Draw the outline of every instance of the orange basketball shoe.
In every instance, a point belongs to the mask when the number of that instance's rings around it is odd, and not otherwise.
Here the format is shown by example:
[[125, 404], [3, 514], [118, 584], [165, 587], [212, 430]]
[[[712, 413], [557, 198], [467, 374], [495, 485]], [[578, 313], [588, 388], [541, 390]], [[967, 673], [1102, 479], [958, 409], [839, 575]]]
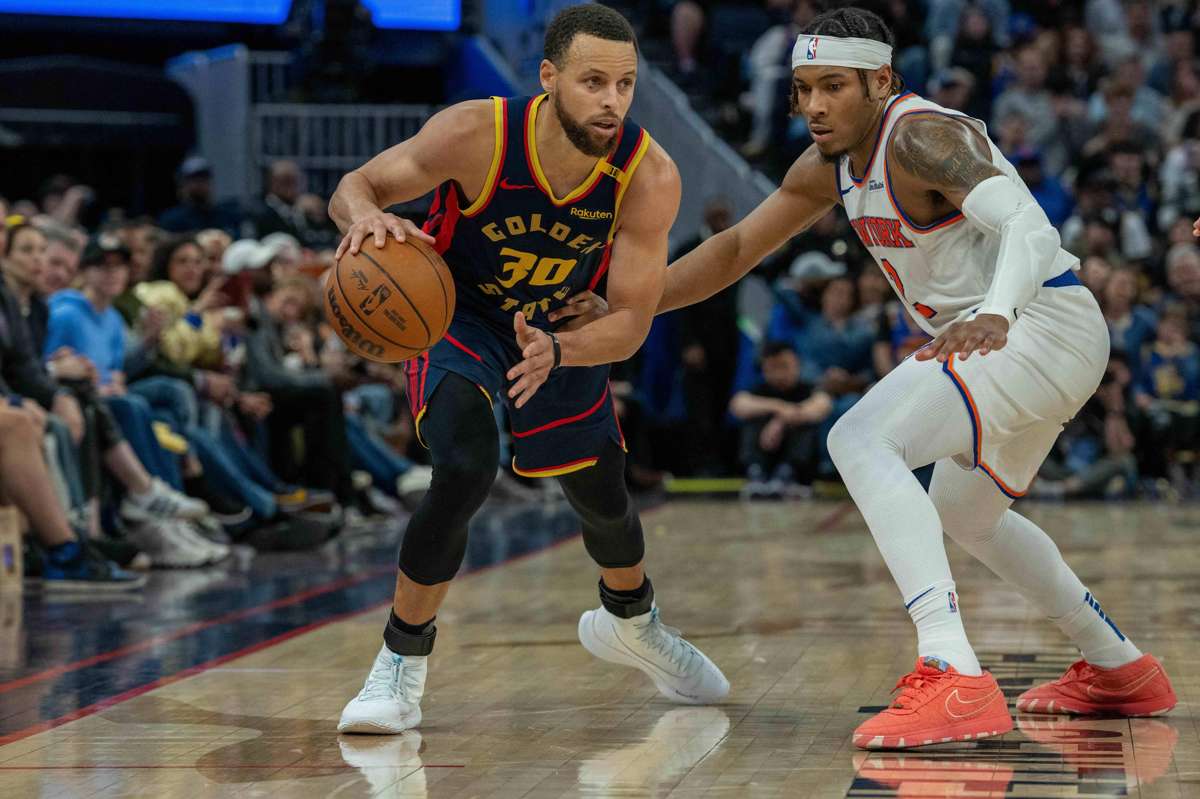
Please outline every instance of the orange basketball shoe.
[[1119, 668], [1108, 669], [1097, 667], [1083, 660], [1077, 661], [1057, 680], [1037, 686], [1021, 694], [1016, 703], [1017, 710], [1022, 713], [1137, 716], [1148, 716], [1164, 714], [1176, 706], [1177, 700], [1170, 682], [1158, 660], [1148, 653], [1140, 658]]
[[853, 736], [854, 745], [862, 749], [905, 748], [945, 742], [974, 739], [1006, 733], [1014, 727], [1004, 696], [994, 678], [988, 671], [979, 676], [963, 676], [947, 663], [936, 658], [917, 659], [915, 670], [900, 679], [895, 687], [902, 690], [892, 705], [858, 727]]

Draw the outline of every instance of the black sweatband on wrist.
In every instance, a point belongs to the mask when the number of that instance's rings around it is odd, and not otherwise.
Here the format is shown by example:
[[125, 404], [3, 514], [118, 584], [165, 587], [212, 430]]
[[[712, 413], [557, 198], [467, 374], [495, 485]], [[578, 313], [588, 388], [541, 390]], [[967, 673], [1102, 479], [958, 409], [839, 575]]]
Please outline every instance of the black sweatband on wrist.
[[562, 359], [561, 354], [561, 345], [558, 338], [554, 332], [549, 332], [548, 334], [552, 342], [553, 352], [553, 363], [551, 371], [556, 370], [561, 367], [561, 363]]

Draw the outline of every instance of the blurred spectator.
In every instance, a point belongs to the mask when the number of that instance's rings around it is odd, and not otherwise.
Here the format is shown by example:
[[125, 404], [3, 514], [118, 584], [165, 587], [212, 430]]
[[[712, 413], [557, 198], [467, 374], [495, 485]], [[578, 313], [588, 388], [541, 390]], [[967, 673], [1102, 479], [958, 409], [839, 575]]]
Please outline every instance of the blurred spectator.
[[968, 6], [963, 13], [956, 40], [951, 50], [939, 53], [939, 45], [931, 45], [931, 62], [936, 74], [949, 65], [965, 68], [973, 76], [974, 86], [979, 88], [973, 95], [973, 101], [966, 109], [971, 116], [985, 120], [1000, 119], [999, 115], [993, 116], [992, 94], [993, 64], [996, 58], [997, 50], [988, 16], [978, 9]]
[[1158, 220], [1159, 227], [1166, 230], [1177, 218], [1186, 217], [1189, 224], [1200, 209], [1200, 107], [1189, 114], [1181, 132], [1182, 140], [1171, 148], [1162, 161], [1159, 173], [1159, 180], [1161, 188], [1161, 202]]
[[1192, 341], [1200, 341], [1200, 250], [1193, 242], [1175, 244], [1168, 253], [1166, 260], [1166, 280], [1169, 291], [1165, 303], [1184, 309], [1190, 324], [1189, 337]]
[[75, 279], [78, 273], [80, 256], [83, 248], [77, 237], [69, 228], [53, 223], [48, 223], [39, 226], [46, 237], [47, 243], [41, 293], [46, 296], [68, 287]]
[[1121, 355], [1117, 354], [1112, 357], [1096, 394], [1066, 426], [1039, 472], [1039, 478], [1030, 489], [1029, 496], [1037, 499], [1112, 498], [1127, 496], [1136, 485], [1137, 459], [1134, 453], [1137, 441], [1128, 422], [1125, 400], [1126, 392], [1131, 382], [1130, 370]]
[[1040, 50], [1032, 46], [1025, 46], [1016, 56], [1016, 82], [997, 98], [993, 107], [993, 124], [1000, 127], [1010, 115], [1016, 113], [1024, 118], [1028, 126], [1026, 143], [1043, 153], [1050, 171], [1059, 172], [1066, 163], [1067, 155], [1059, 141], [1058, 119], [1051, 93], [1046, 86], [1047, 66]]
[[1126, 268], [1114, 270], [1106, 283], [1101, 305], [1109, 329], [1111, 351], [1123, 355], [1135, 374], [1140, 374], [1140, 360], [1143, 347], [1153, 339], [1157, 322], [1155, 315], [1148, 307], [1135, 305], [1138, 295], [1138, 275], [1134, 270]]
[[283, 232], [299, 240], [304, 226], [296, 202], [305, 189], [304, 176], [299, 166], [293, 161], [281, 160], [272, 163], [269, 169], [266, 188], [263, 198], [243, 226], [243, 237], [261, 239], [272, 233]]
[[810, 310], [796, 292], [783, 292], [773, 313], [766, 335], [767, 339], [791, 343], [804, 365], [804, 379], [836, 397], [859, 394], [873, 379], [872, 348], [876, 329], [853, 316], [856, 305], [854, 284], [848, 277], [835, 277], [827, 282], [819, 294], [819, 311]]
[[1188, 26], [1187, 9], [1177, 6], [1172, 9], [1163, 9], [1162, 17], [1166, 24], [1162, 48], [1153, 52], [1148, 71], [1147, 84], [1162, 95], [1173, 94], [1172, 85], [1175, 74], [1180, 66], [1189, 65], [1196, 58], [1195, 41], [1195, 32]]
[[930, 99], [941, 106], [971, 114], [972, 102], [975, 86], [975, 79], [969, 71], [961, 67], [954, 67], [942, 71], [936, 74], [929, 83], [928, 87]]
[[697, 69], [700, 43], [706, 22], [706, 3], [702, 0], [678, 0], [672, 6], [670, 14], [670, 33], [675, 59], [675, 65], [681, 77], [690, 77]]
[[[736, 370], [739, 341], [737, 322], [737, 304], [738, 288], [734, 284], [705, 301], [679, 311], [681, 358], [684, 369], [684, 389], [690, 438], [699, 445], [700, 451], [689, 456], [693, 468], [708, 474], [719, 474], [722, 470], [720, 461], [731, 455], [731, 442], [726, 441], [724, 420]], [[732, 209], [725, 198], [714, 198], [705, 208], [705, 222], [698, 237], [677, 248], [676, 255], [692, 251], [704, 240], [728, 228], [733, 220]]]
[[44, 418], [15, 407], [0, 407], [0, 480], [10, 501], [29, 519], [32, 533], [41, 546], [41, 574], [43, 590], [51, 592], [58, 590], [137, 590], [145, 584], [145, 578], [122, 570], [87, 544], [71, 526], [54, 493], [43, 455], [42, 422]]
[[179, 233], [194, 233], [207, 228], [218, 228], [233, 236], [239, 232], [239, 215], [230, 203], [215, 203], [212, 194], [212, 167], [204, 157], [192, 156], [182, 162], [177, 175], [180, 204], [164, 212], [159, 219], [159, 226], [168, 232]]
[[809, 0], [790, 0], [790, 20], [770, 28], [754, 43], [747, 57], [750, 89], [744, 100], [752, 114], [751, 136], [741, 150], [749, 158], [756, 158], [764, 153], [772, 141], [780, 138], [787, 121], [786, 100], [792, 76], [791, 52], [798, 34], [816, 14], [814, 3]]
[[[252, 301], [251, 328], [246, 347], [246, 388], [269, 394], [273, 409], [268, 421], [272, 463], [286, 479], [331, 491], [344, 506], [349, 507], [354, 500], [341, 389], [319, 367], [293, 371], [283, 364], [287, 354], [281, 297], [269, 300], [270, 290], [257, 294], [257, 300]], [[305, 453], [302, 463], [295, 452], [293, 430], [298, 427], [303, 428]]]
[[1098, 87], [1104, 71], [1099, 59], [1095, 41], [1087, 29], [1078, 25], [1070, 25], [1063, 31], [1063, 53], [1057, 68], [1058, 75], [1066, 91], [1077, 100], [1088, 100]]
[[1139, 439], [1145, 438], [1144, 460], [1151, 461], [1146, 471], [1157, 477], [1162, 469], [1181, 494], [1191, 493], [1189, 485], [1196, 477], [1185, 473], [1185, 464], [1193, 464], [1200, 439], [1200, 351], [1195, 343], [1188, 340], [1188, 320], [1184, 309], [1172, 308], [1164, 312], [1159, 322], [1157, 339], [1143, 349], [1141, 374], [1135, 385], [1136, 404], [1143, 417]]
[[196, 242], [203, 251], [205, 267], [205, 282], [221, 275], [222, 271], [222, 262], [225, 250], [232, 244], [232, 238], [222, 230], [214, 229], [207, 229], [196, 234]]
[[296, 200], [296, 207], [299, 213], [300, 232], [299, 239], [307, 247], [316, 251], [335, 250], [343, 236], [329, 217], [327, 201], [315, 194], [303, 194]]
[[1130, 56], [1115, 67], [1104, 83], [1107, 87], [1093, 93], [1088, 106], [1088, 117], [1093, 124], [1102, 125], [1109, 114], [1110, 97], [1115, 93], [1122, 97], [1130, 96], [1132, 100], [1129, 116], [1134, 122], [1147, 129], [1154, 130], [1161, 126], [1166, 115], [1166, 106], [1163, 96], [1145, 84], [1145, 70], [1139, 56]]
[[763, 381], [750, 389], [736, 393], [729, 404], [729, 412], [742, 422], [741, 439], [741, 457], [748, 481], [745, 492], [747, 497], [795, 495], [798, 487], [801, 495], [806, 494], [817, 474], [820, 449], [819, 426], [831, 413], [834, 404], [831, 397], [802, 380], [800, 358], [787, 342], [769, 341], [762, 348], [760, 360]]
[[1057, 178], [1046, 173], [1042, 166], [1042, 159], [1035, 150], [1020, 150], [1009, 155], [1011, 161], [1052, 224], [1057, 228], [1066, 221], [1074, 207], [1074, 202], [1067, 190]]

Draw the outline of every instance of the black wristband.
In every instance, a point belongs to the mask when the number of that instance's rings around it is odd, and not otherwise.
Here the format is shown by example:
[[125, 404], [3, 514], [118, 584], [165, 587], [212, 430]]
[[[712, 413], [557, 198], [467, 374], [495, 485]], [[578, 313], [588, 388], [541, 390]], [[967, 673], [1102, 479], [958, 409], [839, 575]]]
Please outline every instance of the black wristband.
[[555, 333], [550, 331], [548, 334], [552, 342], [553, 352], [553, 363], [551, 371], [556, 370], [561, 367], [561, 345]]

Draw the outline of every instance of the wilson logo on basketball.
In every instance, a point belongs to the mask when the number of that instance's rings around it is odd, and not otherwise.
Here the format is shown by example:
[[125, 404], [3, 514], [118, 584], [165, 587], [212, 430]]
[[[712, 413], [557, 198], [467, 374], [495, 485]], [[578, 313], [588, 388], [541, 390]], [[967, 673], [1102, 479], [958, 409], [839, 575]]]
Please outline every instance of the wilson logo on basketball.
[[367, 357], [379, 358], [384, 355], [384, 348], [377, 343], [365, 338], [351, 323], [343, 311], [333, 288], [331, 286], [327, 291], [327, 298], [329, 310], [337, 324], [341, 337]]
[[376, 309], [390, 298], [392, 291], [386, 286], [381, 284], [374, 288], [369, 295], [362, 300], [359, 307], [365, 316], [369, 316], [373, 314]]
[[585, 220], [592, 220], [611, 219], [613, 216], [613, 211], [583, 209], [575, 207], [572, 207], [569, 212], [572, 215]]

